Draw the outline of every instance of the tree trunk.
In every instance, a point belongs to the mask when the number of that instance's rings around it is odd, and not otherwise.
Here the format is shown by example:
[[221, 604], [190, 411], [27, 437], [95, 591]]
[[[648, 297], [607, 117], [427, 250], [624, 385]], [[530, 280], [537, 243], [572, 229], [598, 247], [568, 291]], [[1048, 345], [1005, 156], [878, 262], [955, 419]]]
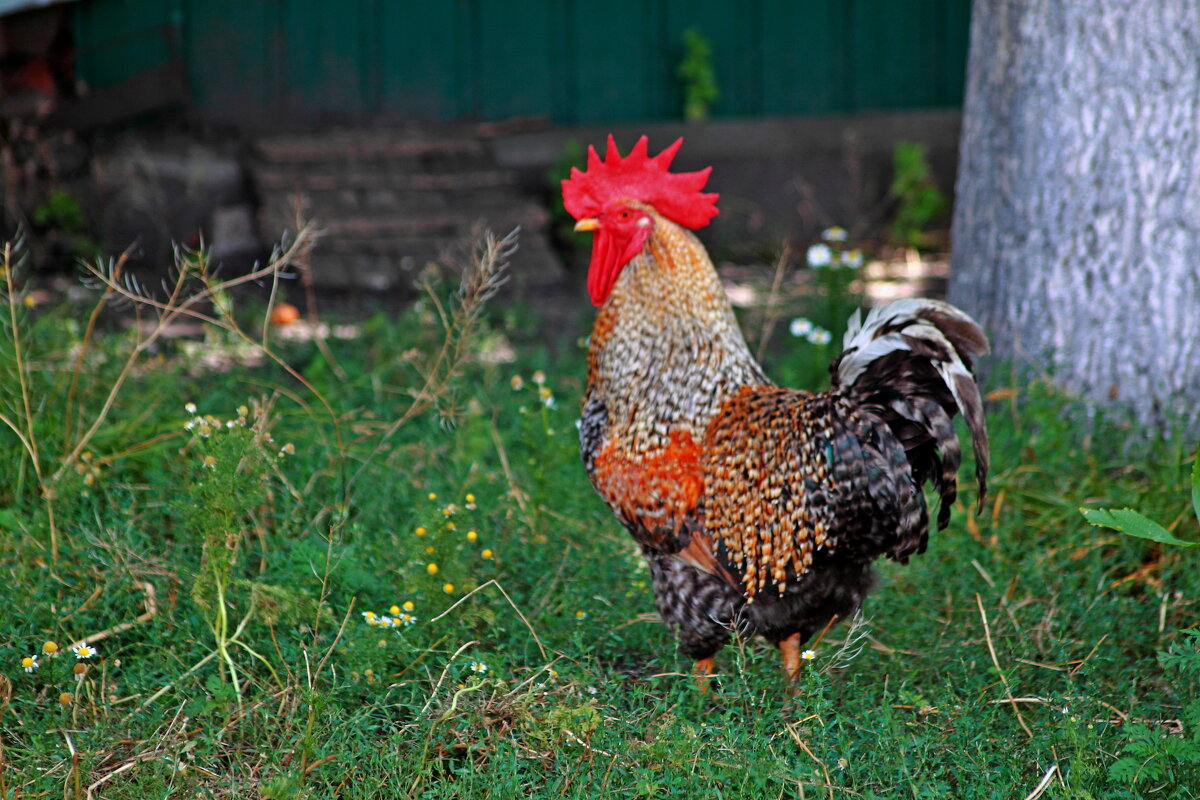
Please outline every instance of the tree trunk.
[[1200, 0], [975, 0], [954, 219], [950, 297], [984, 325], [999, 361], [1008, 360], [1094, 402], [1130, 408], [1142, 425], [1160, 427], [1181, 419], [1193, 435], [1200, 420]]

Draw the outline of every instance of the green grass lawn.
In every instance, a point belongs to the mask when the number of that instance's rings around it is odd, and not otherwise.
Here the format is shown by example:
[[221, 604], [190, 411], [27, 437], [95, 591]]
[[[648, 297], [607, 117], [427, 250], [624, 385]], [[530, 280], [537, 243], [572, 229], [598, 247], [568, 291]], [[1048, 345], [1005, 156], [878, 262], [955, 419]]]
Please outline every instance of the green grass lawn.
[[[1189, 541], [1199, 538], [1187, 478], [1195, 442], [1154, 442], [1145, 432], [1096, 418], [1043, 384], [988, 379], [993, 476], [982, 515], [957, 508], [950, 525], [907, 567], [886, 563], [860, 620], [829, 632], [790, 695], [771, 646], [741, 641], [718, 655], [719, 678], [704, 696], [654, 611], [648, 574], [631, 541], [589, 487], [577, 454], [576, 429], [585, 360], [580, 343], [497, 308], [479, 311], [480, 285], [465, 300], [438, 290], [400, 315], [374, 315], [317, 342], [260, 341], [262, 310], [236, 313], [222, 290], [201, 333], [183, 339], [142, 333], [143, 352], [127, 361], [138, 340], [111, 324], [134, 315], [111, 290], [96, 330], [78, 308], [27, 308], [10, 285], [0, 345], [0, 656], [0, 798], [460, 798], [519, 797], [894, 798], [1200, 798], [1200, 566], [1196, 551], [1159, 545], [1086, 524], [1079, 507], [1135, 507]], [[768, 372], [815, 384], [830, 353], [791, 338], [773, 349]], [[84, 660], [62, 651], [87, 636], [99, 652]], [[975, 502], [968, 465], [960, 502]]]

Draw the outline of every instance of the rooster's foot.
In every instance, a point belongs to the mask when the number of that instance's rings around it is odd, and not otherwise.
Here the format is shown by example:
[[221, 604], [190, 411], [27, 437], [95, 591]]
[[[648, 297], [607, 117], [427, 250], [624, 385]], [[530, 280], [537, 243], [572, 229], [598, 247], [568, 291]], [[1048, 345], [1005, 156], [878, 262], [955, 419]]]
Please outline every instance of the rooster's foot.
[[784, 670], [788, 677], [790, 682], [794, 684], [798, 679], [802, 663], [800, 647], [802, 640], [801, 634], [797, 632], [780, 641], [778, 645], [780, 650]]
[[713, 672], [714, 665], [714, 661], [712, 657], [696, 660], [693, 671], [693, 676], [701, 693], [705, 695], [708, 693], [710, 678]]

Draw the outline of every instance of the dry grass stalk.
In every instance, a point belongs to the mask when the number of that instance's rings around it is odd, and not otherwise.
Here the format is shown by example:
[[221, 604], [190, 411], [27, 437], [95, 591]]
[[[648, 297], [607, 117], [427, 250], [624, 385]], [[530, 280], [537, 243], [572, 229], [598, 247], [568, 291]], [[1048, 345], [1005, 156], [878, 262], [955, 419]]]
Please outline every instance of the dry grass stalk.
[[422, 287], [433, 304], [443, 327], [444, 337], [439, 351], [423, 370], [423, 382], [406, 410], [384, 430], [373, 450], [366, 456], [347, 484], [347, 492], [381, 452], [391, 437], [413, 418], [431, 408], [439, 408], [451, 383], [461, 368], [486, 304], [507, 280], [505, 272], [509, 260], [517, 250], [519, 229], [515, 229], [499, 240], [487, 230], [473, 250], [469, 264], [462, 274], [456, 305], [449, 309], [442, 303], [432, 285], [425, 283]]
[[976, 592], [976, 599], [984, 629], [986, 642], [991, 659], [1004, 687], [1008, 700], [1021, 727], [1032, 741], [1034, 737], [1022, 714], [1010, 688], [1006, 675], [999, 665], [998, 660], [991, 636], [988, 618], [984, 609], [980, 595]]

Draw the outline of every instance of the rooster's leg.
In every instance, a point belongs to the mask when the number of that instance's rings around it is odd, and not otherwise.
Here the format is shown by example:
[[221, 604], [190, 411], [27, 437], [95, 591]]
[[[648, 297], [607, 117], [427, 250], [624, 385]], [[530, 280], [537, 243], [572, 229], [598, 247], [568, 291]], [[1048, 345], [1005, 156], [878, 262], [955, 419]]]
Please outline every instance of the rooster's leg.
[[708, 694], [709, 679], [713, 671], [713, 657], [710, 657], [697, 660], [694, 666], [693, 675], [696, 682], [702, 694]]
[[778, 645], [780, 650], [784, 669], [792, 683], [797, 682], [801, 666], [800, 646], [802, 641], [802, 635], [797, 632], [780, 641]]

